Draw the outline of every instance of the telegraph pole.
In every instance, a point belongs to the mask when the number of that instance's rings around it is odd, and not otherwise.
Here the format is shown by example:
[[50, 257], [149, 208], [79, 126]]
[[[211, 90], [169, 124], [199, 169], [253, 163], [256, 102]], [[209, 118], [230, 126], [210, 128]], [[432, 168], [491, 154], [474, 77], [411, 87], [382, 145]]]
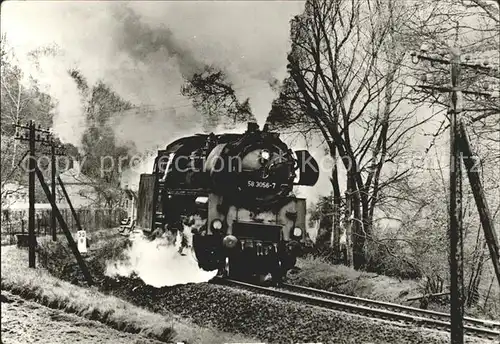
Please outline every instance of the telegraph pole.
[[[51, 151], [51, 189], [52, 195], [51, 193], [53, 203], [55, 204], [56, 202], [56, 182], [55, 184], [56, 176], [56, 161], [55, 146], [53, 138], [51, 137], [50, 141]], [[57, 241], [57, 229], [55, 212], [52, 209], [51, 214], [51, 223], [52, 239], [53, 241]]]
[[29, 252], [29, 268], [35, 268], [35, 240], [36, 242], [35, 233], [35, 168], [36, 164], [35, 149], [35, 125], [33, 121], [29, 121], [29, 152], [28, 156], [29, 162], [29, 211], [28, 218]]
[[427, 46], [420, 49], [423, 54], [412, 53], [412, 57], [416, 56], [420, 59], [433, 62], [449, 64], [450, 66], [451, 88], [436, 88], [432, 86], [423, 86], [421, 87], [450, 93], [450, 100], [448, 112], [450, 120], [450, 162], [449, 219], [448, 236], [449, 240], [450, 294], [451, 344], [464, 344], [463, 329], [464, 294], [463, 281], [463, 235], [462, 220], [463, 216], [462, 209], [462, 186], [461, 157], [458, 142], [458, 117], [461, 111], [461, 100], [462, 92], [459, 86], [460, 70], [461, 68], [460, 53], [458, 49], [450, 49], [451, 59], [447, 60], [426, 56]]
[[[56, 203], [56, 181], [57, 175], [56, 156], [64, 155], [64, 153], [61, 149], [64, 147], [57, 143], [52, 134], [51, 134], [49, 139], [45, 142], [43, 144], [50, 147], [50, 152], [46, 153], [51, 156], [51, 198], [54, 204]], [[51, 214], [51, 228], [52, 240], [57, 242], [57, 221], [55, 212], [52, 209]]]
[[[35, 148], [37, 142], [45, 142], [47, 139], [39, 134], [46, 134], [50, 132], [46, 129], [42, 129], [40, 124], [37, 129], [34, 121], [30, 120], [25, 126], [21, 125], [19, 121], [13, 124], [14, 128], [16, 128], [16, 134], [15, 139], [22, 141], [28, 141], [29, 150], [28, 151], [28, 174], [29, 172], [28, 181], [29, 202], [28, 221], [28, 232], [29, 254], [29, 268], [36, 268], [36, 260], [35, 251], [36, 247], [35, 226], [35, 181], [36, 159], [36, 153]], [[25, 131], [24, 135], [19, 135], [17, 128], [24, 129]]]
[[463, 225], [462, 220], [463, 216], [462, 203], [462, 152], [468, 155], [464, 158], [467, 169], [485, 233], [485, 237], [489, 246], [495, 270], [499, 272], [498, 261], [498, 243], [495, 236], [490, 234], [494, 225], [488, 215], [485, 199], [481, 198], [482, 188], [480, 184], [474, 182], [477, 176], [473, 173], [470, 160], [471, 156], [470, 151], [463, 148], [468, 144], [460, 114], [462, 110], [462, 93], [486, 97], [492, 97], [491, 93], [462, 90], [460, 86], [460, 77], [461, 67], [477, 69], [486, 72], [490, 75], [496, 72], [491, 68], [477, 64], [462, 63], [459, 49], [450, 49], [451, 60], [428, 56], [427, 52], [428, 48], [424, 43], [421, 48], [421, 53], [411, 52], [412, 60], [415, 64], [420, 60], [450, 65], [451, 81], [451, 87], [419, 86], [424, 89], [436, 90], [442, 92], [450, 92], [450, 104], [448, 112], [450, 116], [450, 189], [449, 226], [448, 233], [450, 245], [450, 285], [451, 305], [450, 309], [451, 327], [451, 344], [463, 344], [463, 319], [465, 295], [463, 284]]
[[463, 269], [463, 235], [462, 220], [463, 216], [462, 207], [462, 178], [460, 150], [458, 144], [458, 124], [461, 107], [460, 101], [461, 91], [459, 86], [460, 68], [460, 54], [458, 50], [452, 50], [452, 57], [450, 66], [452, 86], [449, 112], [450, 118], [450, 197], [449, 217], [450, 221], [449, 228], [450, 252], [450, 276], [451, 306], [450, 310], [451, 324], [451, 342], [454, 344], [463, 344], [463, 314], [464, 310]]

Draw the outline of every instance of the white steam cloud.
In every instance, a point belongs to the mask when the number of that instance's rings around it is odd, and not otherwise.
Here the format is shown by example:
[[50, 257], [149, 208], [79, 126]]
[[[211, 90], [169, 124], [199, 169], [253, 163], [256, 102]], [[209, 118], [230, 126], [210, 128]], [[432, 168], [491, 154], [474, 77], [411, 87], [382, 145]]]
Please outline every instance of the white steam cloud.
[[[218, 271], [205, 271], [199, 268], [190, 244], [184, 250], [184, 255], [180, 255], [179, 250], [181, 240], [179, 232], [175, 244], [170, 243], [168, 238], [164, 237], [156, 239], [152, 241], [146, 239], [143, 235], [139, 234], [132, 238], [132, 245], [126, 250], [124, 259], [117, 261], [113, 261], [107, 262], [105, 274], [111, 277], [122, 276], [126, 277], [137, 276], [145, 283], [157, 288], [181, 284], [206, 282], [215, 277]], [[191, 228], [185, 227], [184, 232], [188, 239], [191, 243]]]
[[[302, 11], [303, 2], [191, 2], [8, 2], [2, 6], [2, 31], [22, 62], [22, 67], [46, 85], [49, 94], [59, 102], [54, 119], [54, 128], [64, 141], [79, 145], [84, 127], [85, 118], [78, 91], [64, 71], [77, 67], [91, 85], [101, 79], [123, 98], [137, 105], [149, 105], [151, 110], [146, 113], [128, 113], [113, 119], [112, 123], [125, 140], [134, 142], [139, 149], [147, 149], [170, 142], [172, 137], [200, 130], [201, 115], [196, 113], [188, 99], [180, 95], [180, 88], [186, 78], [208, 65], [224, 69], [241, 99], [249, 97], [254, 114], [262, 126], [275, 96], [268, 84], [270, 80], [284, 78], [286, 74], [286, 55], [289, 49], [289, 19]], [[30, 62], [23, 59], [29, 51], [54, 44], [60, 48], [60, 53], [47, 56], [37, 72], [28, 66]]]

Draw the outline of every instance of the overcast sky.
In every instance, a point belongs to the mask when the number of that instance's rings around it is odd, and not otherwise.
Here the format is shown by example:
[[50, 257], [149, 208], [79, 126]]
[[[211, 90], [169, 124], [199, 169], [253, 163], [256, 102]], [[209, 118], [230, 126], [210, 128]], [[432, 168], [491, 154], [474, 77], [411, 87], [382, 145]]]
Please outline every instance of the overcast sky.
[[69, 140], [76, 140], [73, 130], [78, 136], [79, 120], [82, 112], [75, 103], [76, 90], [64, 71], [69, 67], [78, 67], [92, 84], [100, 78], [112, 86], [120, 95], [136, 104], [151, 104], [157, 109], [173, 107], [182, 113], [193, 112], [189, 101], [178, 93], [184, 78], [208, 64], [225, 68], [241, 97], [249, 97], [256, 116], [261, 123], [265, 120], [274, 96], [267, 83], [274, 78], [282, 80], [286, 72], [286, 55], [289, 49], [289, 20], [303, 9], [303, 2], [298, 1], [172, 2], [101, 2], [71, 1], [33, 2], [8, 2], [2, 6], [1, 28], [21, 61], [28, 51], [56, 43], [60, 48], [59, 57], [43, 59], [42, 71], [34, 71], [32, 67], [23, 62], [23, 68], [49, 85], [51, 94], [62, 102], [56, 126]]

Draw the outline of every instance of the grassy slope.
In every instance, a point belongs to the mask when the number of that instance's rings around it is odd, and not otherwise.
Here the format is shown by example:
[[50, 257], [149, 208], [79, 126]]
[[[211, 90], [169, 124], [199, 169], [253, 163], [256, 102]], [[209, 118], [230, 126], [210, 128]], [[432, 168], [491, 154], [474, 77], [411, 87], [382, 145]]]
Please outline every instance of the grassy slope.
[[411, 280], [400, 280], [380, 275], [355, 270], [351, 268], [341, 265], [333, 265], [319, 258], [306, 257], [298, 260], [297, 265], [300, 270], [288, 274], [288, 282], [302, 285], [362, 297], [392, 302], [402, 302], [410, 295], [416, 295], [420, 293], [417, 281]]
[[64, 310], [92, 320], [97, 320], [119, 330], [128, 332], [137, 333], [166, 342], [205, 343], [240, 342], [256, 342], [238, 336], [200, 327], [173, 315], [165, 316], [150, 312], [115, 297], [103, 294], [92, 288], [83, 288], [55, 278], [42, 268], [32, 269], [27, 269], [27, 251], [11, 247], [2, 247], [1, 264], [1, 288], [26, 298], [33, 299], [49, 307]]
[[[419, 300], [410, 302], [405, 300], [410, 297], [422, 295], [423, 291], [419, 280], [404, 280], [368, 272], [357, 271], [351, 268], [341, 265], [333, 265], [320, 258], [305, 257], [298, 260], [297, 265], [299, 269], [295, 272], [289, 272], [288, 277], [288, 282], [305, 286], [361, 297], [419, 307]], [[468, 316], [490, 319], [498, 321], [499, 318], [498, 309], [500, 309], [500, 297], [496, 301], [495, 292], [490, 296], [490, 309], [485, 309], [477, 307], [467, 308], [465, 311]], [[450, 312], [446, 303], [442, 304], [430, 303], [428, 309], [443, 312]]]

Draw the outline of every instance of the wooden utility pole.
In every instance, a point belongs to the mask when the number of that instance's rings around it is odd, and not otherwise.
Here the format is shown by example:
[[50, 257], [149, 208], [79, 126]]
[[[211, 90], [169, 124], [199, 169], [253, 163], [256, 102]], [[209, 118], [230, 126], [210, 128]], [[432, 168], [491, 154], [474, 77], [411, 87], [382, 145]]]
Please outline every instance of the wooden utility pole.
[[[52, 200], [55, 205], [56, 202], [56, 155], [55, 148], [56, 148], [52, 137], [51, 139], [50, 144], [51, 148], [51, 184]], [[57, 241], [57, 231], [56, 218], [54, 210], [52, 210], [51, 213], [51, 227], [52, 239], [53, 241]]]
[[459, 87], [460, 71], [461, 67], [481, 70], [489, 75], [498, 73], [491, 68], [477, 64], [461, 63], [459, 49], [451, 49], [451, 59], [447, 60], [442, 58], [429, 56], [427, 52], [427, 47], [423, 44], [420, 55], [412, 51], [412, 62], [417, 63], [421, 60], [450, 65], [452, 87], [419, 85], [421, 88], [430, 90], [450, 93], [450, 107], [448, 112], [450, 116], [450, 202], [449, 215], [450, 219], [449, 228], [450, 254], [451, 334], [451, 344], [463, 344], [463, 310], [465, 297], [463, 285], [463, 242], [462, 213], [462, 177], [461, 168], [462, 154], [466, 155], [464, 161], [479, 212], [485, 235], [497, 276], [500, 284], [500, 265], [498, 244], [479, 177], [478, 173], [472, 170], [474, 166], [471, 160], [472, 154], [461, 118], [459, 117], [462, 110], [461, 97], [462, 93], [485, 97], [491, 97], [492, 93], [464, 90]]
[[450, 119], [450, 198], [449, 217], [450, 221], [449, 225], [450, 259], [450, 278], [451, 306], [450, 310], [451, 324], [451, 342], [454, 344], [463, 344], [463, 313], [464, 309], [463, 266], [463, 247], [462, 208], [462, 181], [460, 149], [458, 143], [458, 119], [461, 109], [460, 99], [461, 93], [459, 86], [460, 68], [460, 54], [457, 50], [452, 50], [452, 57], [450, 66], [452, 86], [450, 94], [450, 107], [449, 111]]
[[78, 231], [82, 231], [82, 228], [77, 214], [72, 204], [68, 194], [66, 190], [63, 182], [59, 176], [57, 177], [58, 181], [62, 191], [69, 206], [75, 221], [77, 228]]
[[33, 121], [30, 121], [28, 131], [29, 129], [29, 152], [28, 156], [29, 162], [29, 183], [28, 187], [29, 197], [28, 229], [29, 251], [29, 268], [35, 268], [36, 259], [35, 254], [36, 239], [35, 234], [35, 169], [36, 165], [35, 146], [35, 125]]
[[345, 219], [345, 224], [346, 246], [346, 254], [347, 262], [346, 262], [348, 266], [353, 267], [354, 264], [353, 259], [352, 236], [352, 218], [353, 216], [352, 211], [351, 194], [350, 181], [348, 176], [348, 182], [347, 182], [349, 186], [345, 193], [346, 202]]
[[[29, 172], [28, 181], [29, 202], [28, 221], [28, 232], [29, 254], [29, 268], [36, 268], [36, 260], [35, 251], [36, 247], [35, 224], [35, 179], [36, 159], [36, 152], [35, 150], [37, 142], [46, 142], [47, 138], [39, 136], [50, 132], [46, 129], [42, 129], [40, 124], [37, 129], [34, 121], [30, 120], [25, 126], [21, 125], [19, 121], [13, 125], [16, 129], [16, 133], [15, 140], [28, 141], [29, 148], [27, 158], [28, 156], [28, 174]], [[24, 135], [20, 135], [16, 128], [24, 129], [25, 131]]]
[[[64, 148], [56, 142], [53, 135], [51, 135], [47, 143], [43, 144], [50, 147], [50, 151], [46, 153], [51, 156], [51, 195], [54, 205], [57, 201], [56, 196], [56, 188], [57, 184], [56, 183], [57, 173], [56, 156], [65, 155], [59, 149]], [[57, 222], [55, 213], [52, 209], [51, 216], [51, 233], [53, 241], [57, 241]]]
[[483, 189], [480, 176], [475, 163], [473, 160], [474, 155], [469, 141], [464, 123], [459, 122], [460, 147], [464, 157], [464, 162], [467, 172], [470, 185], [474, 196], [480, 219], [483, 228], [485, 240], [489, 250], [497, 280], [500, 287], [500, 252], [498, 239], [495, 230]]

